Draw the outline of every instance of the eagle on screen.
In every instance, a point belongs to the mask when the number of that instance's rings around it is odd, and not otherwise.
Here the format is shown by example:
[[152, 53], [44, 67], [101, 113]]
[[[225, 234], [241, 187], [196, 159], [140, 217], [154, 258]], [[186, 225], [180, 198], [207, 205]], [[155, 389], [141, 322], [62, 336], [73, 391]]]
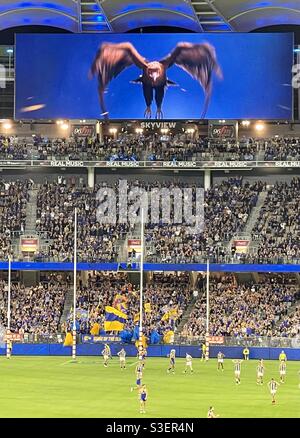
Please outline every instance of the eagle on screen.
[[132, 82], [141, 84], [146, 105], [144, 116], [146, 118], [152, 118], [151, 106], [154, 98], [156, 105], [156, 111], [155, 118], [160, 119], [163, 117], [162, 106], [166, 90], [169, 85], [178, 85], [167, 78], [167, 69], [175, 65], [182, 69], [193, 77], [202, 87], [205, 95], [204, 106], [202, 111], [201, 118], [205, 117], [209, 104], [212, 91], [212, 77], [213, 71], [221, 80], [222, 76], [222, 72], [217, 60], [215, 49], [212, 45], [206, 42], [195, 44], [187, 42], [181, 42], [177, 44], [173, 51], [164, 58], [159, 61], [149, 61], [142, 57], [131, 43], [127, 42], [121, 43], [103, 43], [98, 50], [90, 70], [90, 77], [98, 76], [98, 90], [100, 103], [103, 117], [108, 118], [109, 114], [106, 108], [104, 94], [111, 80], [116, 78], [127, 68], [134, 65], [142, 70], [142, 74]]

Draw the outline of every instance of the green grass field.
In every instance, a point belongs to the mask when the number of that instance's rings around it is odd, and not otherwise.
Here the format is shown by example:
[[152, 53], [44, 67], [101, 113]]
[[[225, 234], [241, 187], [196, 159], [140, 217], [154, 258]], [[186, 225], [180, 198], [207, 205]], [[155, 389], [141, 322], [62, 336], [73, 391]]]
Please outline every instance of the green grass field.
[[256, 361], [242, 362], [241, 385], [234, 384], [233, 365], [230, 360], [225, 361], [225, 372], [217, 371], [216, 359], [212, 359], [207, 363], [194, 359], [194, 375], [183, 375], [185, 360], [176, 359], [176, 375], [167, 374], [168, 358], [148, 358], [143, 381], [147, 385], [149, 394], [145, 415], [139, 414], [139, 406], [136, 391], [130, 393], [130, 387], [135, 385], [135, 358], [127, 358], [127, 370], [120, 371], [118, 358], [111, 360], [108, 368], [104, 368], [102, 359], [97, 357], [79, 357], [77, 363], [72, 363], [69, 357], [18, 357], [9, 360], [0, 356], [0, 374], [1, 378], [0, 397], [0, 417], [140, 417], [165, 418], [176, 417], [206, 417], [208, 406], [213, 405], [221, 418], [230, 417], [300, 417], [299, 362], [288, 362], [286, 382], [278, 388], [276, 405], [272, 405], [267, 383], [272, 376], [279, 382], [278, 361], [265, 361], [266, 372], [264, 386], [256, 385]]

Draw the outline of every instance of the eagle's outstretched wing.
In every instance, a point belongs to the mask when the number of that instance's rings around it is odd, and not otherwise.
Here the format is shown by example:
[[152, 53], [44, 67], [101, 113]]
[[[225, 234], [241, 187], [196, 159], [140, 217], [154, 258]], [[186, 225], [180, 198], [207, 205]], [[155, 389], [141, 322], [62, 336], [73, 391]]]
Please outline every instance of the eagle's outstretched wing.
[[212, 74], [214, 71], [219, 78], [223, 77], [221, 69], [217, 61], [216, 53], [214, 47], [208, 43], [195, 44], [186, 42], [182, 42], [177, 44], [177, 45], [173, 51], [163, 59], [160, 62], [164, 65], [166, 69], [175, 64], [176, 65], [184, 70], [200, 83], [205, 93], [205, 100], [203, 112], [201, 118], [205, 117], [210, 99], [212, 90]]
[[99, 83], [99, 97], [102, 110], [104, 116], [108, 114], [105, 107], [104, 96], [104, 92], [111, 80], [115, 78], [126, 68], [135, 65], [141, 69], [145, 68], [147, 64], [145, 60], [137, 51], [132, 44], [128, 42], [122, 43], [103, 43], [98, 50], [90, 70], [90, 77], [97, 75]]

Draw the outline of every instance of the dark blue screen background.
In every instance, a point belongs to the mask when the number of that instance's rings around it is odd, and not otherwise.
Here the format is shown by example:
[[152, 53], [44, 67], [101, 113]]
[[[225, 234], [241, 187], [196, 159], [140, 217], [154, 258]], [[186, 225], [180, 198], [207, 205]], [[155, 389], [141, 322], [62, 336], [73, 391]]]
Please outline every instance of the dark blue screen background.
[[[293, 39], [292, 34], [235, 34], [159, 34], [59, 35], [23, 34], [16, 36], [16, 103], [15, 114], [17, 119], [33, 118], [46, 119], [60, 118], [75, 119], [101, 118], [97, 90], [97, 79], [88, 80], [88, 71], [100, 44], [105, 41], [114, 42], [130, 41], [142, 56], [150, 60], [159, 60], [168, 54], [178, 42], [185, 41], [194, 43], [209, 42], [215, 47], [218, 60], [223, 72], [224, 79], [220, 80], [214, 76], [212, 98], [206, 115], [206, 119], [292, 119], [292, 87]], [[199, 119], [203, 110], [204, 94], [198, 82], [177, 66], [173, 66], [168, 71], [168, 78], [177, 83], [178, 87], [169, 87], [166, 92], [163, 104], [164, 119]], [[111, 119], [143, 119], [145, 104], [141, 86], [129, 82], [137, 78], [141, 72], [136, 66], [127, 69], [111, 82], [105, 97], [106, 103]], [[41, 109], [23, 113], [23, 108], [41, 104], [46, 106]], [[156, 113], [154, 104], [151, 113]]]

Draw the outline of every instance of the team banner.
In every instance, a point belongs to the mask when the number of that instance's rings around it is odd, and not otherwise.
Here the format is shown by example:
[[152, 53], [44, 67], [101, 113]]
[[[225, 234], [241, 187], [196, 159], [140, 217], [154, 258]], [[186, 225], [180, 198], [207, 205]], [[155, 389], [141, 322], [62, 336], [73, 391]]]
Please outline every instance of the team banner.
[[74, 119], [153, 120], [162, 119], [171, 120], [228, 119], [256, 119], [291, 120], [293, 111], [292, 98], [293, 35], [286, 33], [239, 33], [158, 34], [16, 34], [16, 84], [15, 119]]

